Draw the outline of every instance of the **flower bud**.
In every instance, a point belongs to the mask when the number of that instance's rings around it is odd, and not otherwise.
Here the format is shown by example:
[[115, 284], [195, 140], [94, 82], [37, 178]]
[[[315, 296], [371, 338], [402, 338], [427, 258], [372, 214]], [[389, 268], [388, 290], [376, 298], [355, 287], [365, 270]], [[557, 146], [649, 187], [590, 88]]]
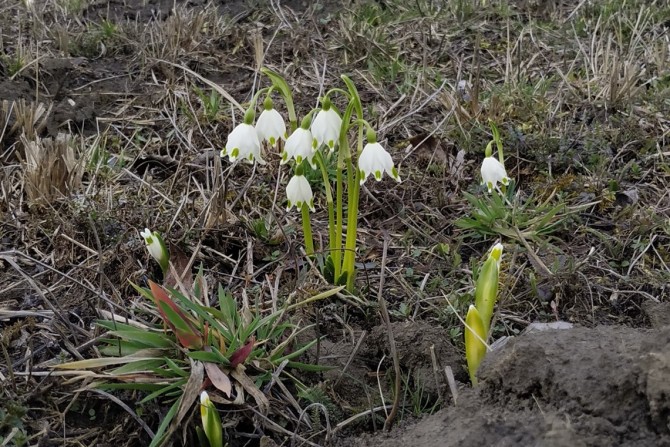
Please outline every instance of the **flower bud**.
[[214, 405], [210, 399], [206, 391], [202, 391], [200, 395], [200, 411], [203, 429], [204, 432], [209, 442], [210, 447], [223, 447], [223, 439], [221, 419]]
[[147, 227], [146, 229], [140, 233], [144, 240], [149, 253], [159, 264], [164, 274], [167, 273], [169, 265], [169, 253], [163, 240], [159, 233], [155, 231], [151, 232]]

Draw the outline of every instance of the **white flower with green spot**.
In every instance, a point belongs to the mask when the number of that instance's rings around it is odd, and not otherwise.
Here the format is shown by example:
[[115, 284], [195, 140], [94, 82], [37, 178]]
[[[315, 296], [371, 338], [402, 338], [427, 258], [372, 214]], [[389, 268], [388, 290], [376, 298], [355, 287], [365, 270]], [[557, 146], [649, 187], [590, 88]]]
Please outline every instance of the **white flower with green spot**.
[[310, 184], [304, 175], [294, 175], [289, 182], [286, 188], [286, 193], [288, 201], [287, 206], [287, 211], [294, 207], [294, 206], [301, 211], [303, 204], [306, 204], [311, 211], [315, 211], [313, 197], [313, 193]]
[[295, 130], [287, 140], [281, 155], [281, 164], [287, 163], [290, 159], [294, 159], [298, 165], [302, 163], [303, 160], [307, 160], [310, 165], [314, 168], [316, 168], [313, 158], [315, 154], [315, 146], [314, 139], [310, 130], [301, 127]]
[[261, 158], [261, 146], [259, 137], [255, 127], [252, 124], [242, 123], [235, 127], [228, 137], [226, 145], [221, 154], [222, 157], [227, 155], [231, 163], [239, 159], [245, 160], [250, 163], [257, 162], [265, 165], [265, 161]]
[[270, 145], [274, 146], [280, 139], [285, 141], [287, 137], [286, 126], [280, 113], [275, 109], [273, 107], [272, 101], [268, 98], [265, 102], [265, 108], [258, 118], [255, 128], [261, 141], [267, 141]]
[[391, 156], [378, 142], [369, 142], [365, 146], [358, 159], [358, 168], [360, 172], [360, 184], [364, 183], [371, 173], [377, 181], [380, 181], [384, 172], [385, 172], [399, 183], [401, 180], [395, 167]]
[[146, 228], [143, 232], [140, 232], [140, 236], [144, 239], [146, 246], [148, 252], [159, 264], [163, 272], [167, 272], [169, 265], [169, 253], [163, 240], [159, 233], [155, 231], [153, 233], [150, 229]]
[[342, 119], [334, 109], [329, 107], [327, 109], [324, 104], [324, 108], [317, 113], [311, 125], [311, 130], [318, 148], [324, 145], [328, 147], [330, 151], [333, 151], [339, 139], [342, 123]]
[[504, 165], [497, 159], [492, 156], [489, 156], [484, 158], [481, 168], [482, 184], [486, 185], [489, 193], [491, 193], [494, 187], [496, 187], [498, 182], [506, 186], [509, 184], [509, 178], [507, 175]]

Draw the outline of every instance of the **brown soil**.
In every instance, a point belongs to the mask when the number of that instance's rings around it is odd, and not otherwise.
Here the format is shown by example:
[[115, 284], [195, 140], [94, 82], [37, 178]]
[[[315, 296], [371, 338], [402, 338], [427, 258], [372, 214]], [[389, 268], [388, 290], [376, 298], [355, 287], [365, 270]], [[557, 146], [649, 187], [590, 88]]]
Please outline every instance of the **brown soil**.
[[459, 389], [457, 403], [412, 425], [396, 428], [390, 434], [367, 437], [341, 445], [362, 446], [384, 445], [391, 447], [412, 445], [417, 447], [490, 445], [495, 446], [670, 446], [670, 405], [668, 399], [670, 388], [667, 379], [670, 369], [670, 327], [642, 330], [623, 327], [601, 326], [594, 328], [577, 328], [561, 330], [534, 331], [514, 338], [488, 355], [480, 370], [480, 385], [474, 389], [464, 386]]

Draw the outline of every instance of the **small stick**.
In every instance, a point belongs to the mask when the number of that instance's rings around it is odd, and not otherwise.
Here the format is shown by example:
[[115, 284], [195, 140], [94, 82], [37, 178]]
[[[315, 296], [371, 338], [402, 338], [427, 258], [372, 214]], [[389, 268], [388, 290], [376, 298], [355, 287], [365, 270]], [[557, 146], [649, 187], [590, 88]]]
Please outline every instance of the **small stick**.
[[394, 420], [398, 412], [400, 401], [401, 376], [399, 359], [391, 326], [390, 319], [383, 294], [388, 247], [389, 243], [388, 234], [384, 234], [384, 241], [380, 279], [380, 283], [378, 293], [378, 301], [383, 322], [386, 327], [389, 339], [389, 348], [391, 356], [393, 360], [395, 378], [394, 389], [394, 398], [391, 411], [386, 418], [384, 425], [384, 430], [387, 431], [391, 429]]

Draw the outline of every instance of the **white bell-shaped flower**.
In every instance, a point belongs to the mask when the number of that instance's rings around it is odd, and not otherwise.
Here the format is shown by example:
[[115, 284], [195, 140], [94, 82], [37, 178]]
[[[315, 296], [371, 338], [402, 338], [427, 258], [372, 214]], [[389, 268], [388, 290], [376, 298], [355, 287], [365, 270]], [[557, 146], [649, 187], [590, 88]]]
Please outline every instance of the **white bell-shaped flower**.
[[317, 148], [321, 147], [321, 145], [326, 145], [332, 152], [339, 139], [342, 123], [342, 119], [336, 111], [332, 108], [324, 108], [317, 113], [311, 125], [311, 129], [313, 136], [317, 143]]
[[492, 156], [489, 156], [484, 158], [481, 168], [482, 184], [486, 185], [489, 193], [491, 193], [493, 189], [497, 184], [499, 182], [505, 185], [509, 185], [509, 178], [507, 175], [504, 165], [497, 159]]
[[378, 142], [373, 142], [365, 145], [365, 146], [358, 159], [358, 168], [360, 172], [360, 184], [364, 183], [371, 173], [377, 181], [381, 181], [383, 172], [385, 172], [399, 183], [401, 181], [391, 156]]
[[298, 165], [304, 160], [307, 160], [310, 165], [314, 168], [316, 168], [313, 158], [315, 153], [315, 146], [314, 139], [310, 130], [301, 127], [295, 130], [288, 138], [281, 156], [281, 164], [286, 164], [292, 157]]
[[258, 118], [255, 126], [260, 140], [269, 142], [269, 144], [273, 146], [281, 139], [286, 141], [286, 126], [280, 113], [275, 109], [272, 108], [263, 110]]
[[169, 264], [169, 253], [163, 240], [159, 233], [155, 231], [153, 233], [150, 229], [146, 228], [143, 232], [140, 232], [140, 236], [144, 239], [148, 252], [159, 264], [163, 272], [167, 272]]
[[294, 206], [301, 211], [303, 204], [307, 204], [307, 205], [311, 211], [315, 211], [313, 200], [313, 193], [310, 184], [304, 175], [294, 175], [289, 182], [286, 188], [286, 193], [288, 201], [287, 210], [289, 210]]
[[261, 157], [261, 146], [258, 134], [254, 126], [246, 123], [241, 123], [234, 128], [232, 132], [228, 135], [226, 146], [221, 153], [222, 157], [227, 155], [231, 163], [239, 159], [245, 160], [251, 163], [256, 161], [263, 165], [265, 162]]

